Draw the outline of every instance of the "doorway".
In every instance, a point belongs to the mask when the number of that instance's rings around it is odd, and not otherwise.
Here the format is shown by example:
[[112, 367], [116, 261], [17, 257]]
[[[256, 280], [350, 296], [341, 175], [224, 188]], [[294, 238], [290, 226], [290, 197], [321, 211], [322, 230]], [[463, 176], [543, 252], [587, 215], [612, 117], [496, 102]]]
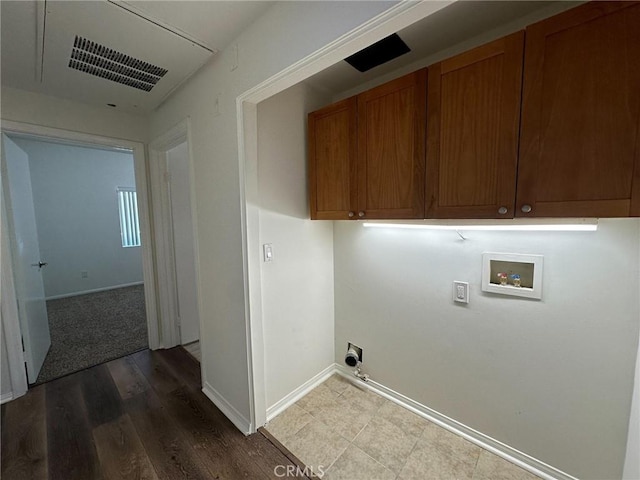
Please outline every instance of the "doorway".
[[199, 325], [197, 296], [196, 273], [191, 196], [188, 143], [185, 141], [167, 151], [166, 155], [168, 176], [169, 201], [171, 212], [171, 220], [175, 268], [177, 306], [177, 321], [180, 338], [180, 342], [191, 354], [200, 360], [199, 337]]
[[194, 178], [188, 139], [188, 121], [184, 121], [150, 144], [150, 169], [152, 181], [152, 194], [156, 233], [156, 248], [159, 265], [159, 289], [164, 293], [159, 298], [164, 348], [181, 345], [197, 359], [201, 360], [198, 273], [195, 212]]
[[[147, 245], [146, 179], [139, 179], [139, 171], [144, 172], [144, 158], [137, 143], [128, 148], [12, 132], [3, 135], [3, 213], [7, 219], [8, 240], [11, 245], [9, 262], [3, 257], [3, 268], [11, 267], [15, 281], [19, 323], [29, 384], [41, 383], [150, 346], [157, 338], [155, 320], [155, 288], [148, 259], [149, 253]], [[20, 367], [11, 364], [12, 379]], [[17, 320], [3, 316], [3, 324]], [[23, 248], [29, 236], [30, 252]], [[22, 393], [14, 389], [13, 398]]]

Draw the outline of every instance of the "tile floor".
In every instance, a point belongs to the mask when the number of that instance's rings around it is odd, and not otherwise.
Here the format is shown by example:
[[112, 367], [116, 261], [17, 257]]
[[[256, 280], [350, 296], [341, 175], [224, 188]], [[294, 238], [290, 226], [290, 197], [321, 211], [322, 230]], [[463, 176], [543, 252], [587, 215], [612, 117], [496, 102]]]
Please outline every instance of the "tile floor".
[[191, 343], [183, 345], [181, 346], [188, 352], [199, 361], [201, 361], [201, 354], [199, 341], [196, 341]]
[[357, 387], [338, 375], [334, 375], [267, 424], [266, 429], [307, 466], [324, 479], [367, 480], [411, 480], [537, 480], [538, 477], [372, 392]]

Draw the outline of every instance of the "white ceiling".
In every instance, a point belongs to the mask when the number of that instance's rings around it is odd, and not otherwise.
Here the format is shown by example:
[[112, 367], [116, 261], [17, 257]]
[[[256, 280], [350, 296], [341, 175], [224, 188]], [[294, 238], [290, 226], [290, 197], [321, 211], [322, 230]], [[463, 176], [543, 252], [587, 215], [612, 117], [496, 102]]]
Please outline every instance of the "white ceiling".
[[[214, 55], [225, 47], [274, 3], [266, 1], [77, 1], [31, 0], [13, 1], [1, 0], [0, 4], [1, 24], [0, 29], [2, 85], [97, 105], [116, 104], [118, 109], [142, 113], [151, 111]], [[76, 34], [140, 60], [165, 68], [169, 72], [148, 92], [68, 68], [73, 42]]]
[[211, 1], [160, 1], [138, 0], [124, 0], [119, 2], [121, 6], [142, 14], [151, 20], [170, 26], [176, 31], [185, 33], [190, 38], [204, 46], [213, 50], [221, 51], [242, 31], [266, 11], [274, 3], [269, 1]]
[[[270, 1], [244, 1], [82, 0], [70, 1], [0, 0], [1, 18], [1, 49], [2, 85], [103, 106], [110, 103], [125, 111], [144, 113], [151, 111], [214, 55], [225, 48], [245, 29], [274, 4]], [[309, 84], [338, 96], [389, 75], [409, 68], [418, 69], [421, 61], [432, 58], [434, 54], [498, 27], [548, 11], [550, 15], [575, 3], [554, 1], [459, 1], [399, 32], [400, 37], [410, 46], [411, 52], [365, 73], [360, 73], [342, 61], [307, 80]], [[75, 35], [79, 35], [110, 48], [169, 70], [149, 93], [68, 68], [69, 57]]]

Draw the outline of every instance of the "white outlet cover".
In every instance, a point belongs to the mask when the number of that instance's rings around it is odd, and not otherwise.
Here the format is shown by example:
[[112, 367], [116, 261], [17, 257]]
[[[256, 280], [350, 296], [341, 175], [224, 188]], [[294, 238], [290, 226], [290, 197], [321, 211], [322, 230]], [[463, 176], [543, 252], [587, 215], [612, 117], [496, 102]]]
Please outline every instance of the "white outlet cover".
[[454, 302], [469, 304], [469, 283], [461, 281], [453, 281], [453, 298]]

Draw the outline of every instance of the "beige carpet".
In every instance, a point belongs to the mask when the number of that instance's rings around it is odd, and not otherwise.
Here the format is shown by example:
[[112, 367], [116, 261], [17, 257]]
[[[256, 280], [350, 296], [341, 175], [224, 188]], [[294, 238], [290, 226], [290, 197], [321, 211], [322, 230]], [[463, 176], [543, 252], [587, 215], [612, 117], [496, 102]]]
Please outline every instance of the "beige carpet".
[[143, 285], [141, 285], [47, 301], [47, 309], [51, 338], [51, 346], [36, 383], [41, 383], [147, 348], [148, 342]]

